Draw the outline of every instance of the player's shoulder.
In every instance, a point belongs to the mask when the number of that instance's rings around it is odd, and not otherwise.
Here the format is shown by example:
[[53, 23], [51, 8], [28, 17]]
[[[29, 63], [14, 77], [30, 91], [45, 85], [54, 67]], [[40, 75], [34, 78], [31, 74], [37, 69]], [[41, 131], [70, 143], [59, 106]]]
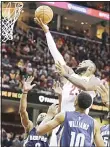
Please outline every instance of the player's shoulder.
[[101, 130], [105, 129], [110, 128], [110, 127], [109, 123], [108, 125], [103, 125], [101, 128]]

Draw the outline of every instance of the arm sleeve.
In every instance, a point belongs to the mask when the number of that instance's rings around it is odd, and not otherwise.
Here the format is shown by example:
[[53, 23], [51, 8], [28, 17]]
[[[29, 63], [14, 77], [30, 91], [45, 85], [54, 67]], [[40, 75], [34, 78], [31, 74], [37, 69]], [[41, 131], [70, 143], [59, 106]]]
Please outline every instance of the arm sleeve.
[[47, 32], [46, 34], [46, 38], [49, 50], [50, 50], [51, 54], [53, 57], [55, 62], [59, 61], [62, 65], [66, 65], [66, 63], [63, 58], [63, 57], [58, 50], [52, 36], [50, 32]]

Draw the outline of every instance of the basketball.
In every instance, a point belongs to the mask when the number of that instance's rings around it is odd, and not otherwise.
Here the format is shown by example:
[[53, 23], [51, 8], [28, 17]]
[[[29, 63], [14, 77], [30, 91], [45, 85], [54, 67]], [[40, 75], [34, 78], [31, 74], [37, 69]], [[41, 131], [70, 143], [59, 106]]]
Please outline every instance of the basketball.
[[38, 7], [35, 11], [35, 18], [38, 17], [36, 18], [41, 18], [44, 24], [48, 24], [52, 19], [53, 17], [53, 13], [52, 9], [48, 6], [43, 5], [43, 6]]

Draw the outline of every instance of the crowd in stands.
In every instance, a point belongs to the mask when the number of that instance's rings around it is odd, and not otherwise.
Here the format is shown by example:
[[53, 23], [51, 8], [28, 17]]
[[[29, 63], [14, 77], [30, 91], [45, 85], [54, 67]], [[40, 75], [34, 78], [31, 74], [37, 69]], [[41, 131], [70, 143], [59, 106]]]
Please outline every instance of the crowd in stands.
[[[21, 82], [23, 77], [27, 77], [29, 75], [33, 75], [35, 78], [34, 83], [37, 85], [33, 88], [36, 89], [52, 92], [53, 79], [58, 80], [59, 78], [58, 73], [55, 72], [55, 68], [54, 61], [50, 53], [49, 52], [46, 42], [44, 33], [40, 30], [34, 30], [35, 34], [31, 38], [26, 36], [26, 34], [21, 31], [16, 31], [16, 33], [14, 33], [14, 39], [5, 43], [2, 43], [2, 87], [4, 88], [20, 90], [22, 86], [22, 82]], [[96, 42], [92, 42], [87, 40], [80, 39], [76, 37], [76, 38], [71, 37], [57, 34], [53, 34], [54, 39], [56, 43], [56, 46], [63, 56], [67, 64], [74, 69], [76, 68], [79, 62], [86, 59], [90, 59], [96, 64], [97, 68], [97, 70], [96, 75], [102, 79], [104, 79], [108, 82], [109, 74], [109, 67], [110, 59], [109, 46], [102, 46], [102, 44]]]
[[23, 147], [23, 144], [24, 140], [23, 142], [24, 134], [21, 135], [12, 133], [13, 132], [7, 133], [2, 127], [2, 129], [1, 136], [2, 134], [1, 143], [1, 147]]

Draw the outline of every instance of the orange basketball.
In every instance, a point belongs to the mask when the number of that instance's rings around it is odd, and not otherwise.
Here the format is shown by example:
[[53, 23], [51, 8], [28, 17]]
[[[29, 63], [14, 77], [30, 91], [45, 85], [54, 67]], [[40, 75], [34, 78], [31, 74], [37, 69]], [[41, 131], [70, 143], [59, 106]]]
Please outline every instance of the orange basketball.
[[53, 17], [53, 13], [52, 9], [48, 6], [43, 5], [39, 7], [35, 10], [35, 18], [38, 17], [36, 18], [41, 18], [44, 24], [48, 24], [52, 19]]

